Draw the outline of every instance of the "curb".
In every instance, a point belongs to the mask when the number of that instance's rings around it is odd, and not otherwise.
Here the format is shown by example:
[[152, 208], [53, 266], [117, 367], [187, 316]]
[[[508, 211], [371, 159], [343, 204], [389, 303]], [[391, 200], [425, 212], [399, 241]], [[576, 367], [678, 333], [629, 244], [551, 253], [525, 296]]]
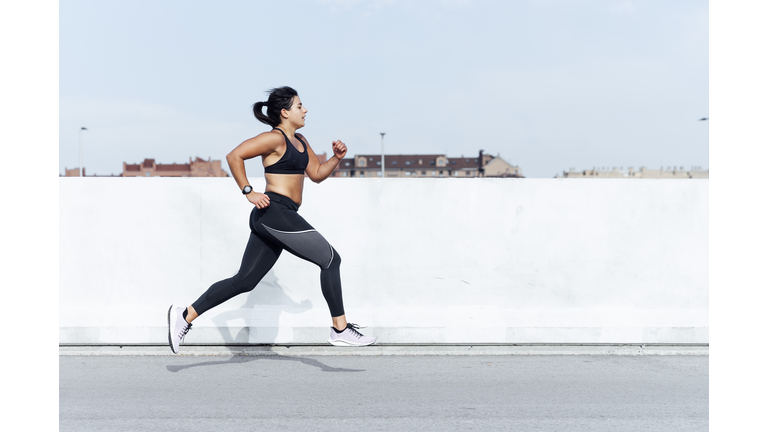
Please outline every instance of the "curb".
[[[266, 356], [270, 355], [297, 356], [433, 356], [460, 355], [466, 356], [493, 355], [603, 355], [626, 356], [661, 355], [686, 355], [709, 356], [709, 344], [670, 345], [666, 344], [498, 344], [472, 345], [434, 345], [385, 344], [362, 347], [340, 347], [325, 345], [300, 344], [298, 345], [182, 345], [180, 356]], [[167, 345], [59, 345], [59, 356], [175, 356]]]

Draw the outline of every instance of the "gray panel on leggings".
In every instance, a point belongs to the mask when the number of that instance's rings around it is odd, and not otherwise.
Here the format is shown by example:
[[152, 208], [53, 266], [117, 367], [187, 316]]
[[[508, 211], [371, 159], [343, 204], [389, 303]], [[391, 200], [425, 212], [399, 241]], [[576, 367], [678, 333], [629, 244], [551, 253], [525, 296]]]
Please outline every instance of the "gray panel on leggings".
[[262, 224], [275, 238], [303, 257], [325, 269], [329, 267], [333, 258], [333, 250], [331, 246], [321, 234], [315, 230], [311, 230], [291, 232], [276, 230], [267, 226]]

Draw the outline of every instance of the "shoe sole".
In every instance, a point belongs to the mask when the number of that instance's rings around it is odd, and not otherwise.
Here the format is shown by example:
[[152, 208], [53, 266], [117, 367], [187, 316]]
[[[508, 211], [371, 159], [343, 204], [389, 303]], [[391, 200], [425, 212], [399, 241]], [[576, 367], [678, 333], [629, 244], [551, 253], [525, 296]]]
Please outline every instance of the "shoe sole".
[[[173, 309], [173, 305], [172, 304], [168, 311], [168, 339], [169, 345], [171, 349], [174, 354], [178, 354], [178, 352], [174, 350], [173, 345], [171, 333], [171, 317]], [[173, 322], [175, 322], [177, 317], [176, 317], [174, 313], [174, 318]]]
[[366, 346], [371, 345], [375, 343], [375, 340], [369, 343], [365, 343], [357, 344], [338, 339], [334, 340], [334, 339], [329, 338], [327, 342], [331, 344], [331, 345], [343, 347], [351, 347]]

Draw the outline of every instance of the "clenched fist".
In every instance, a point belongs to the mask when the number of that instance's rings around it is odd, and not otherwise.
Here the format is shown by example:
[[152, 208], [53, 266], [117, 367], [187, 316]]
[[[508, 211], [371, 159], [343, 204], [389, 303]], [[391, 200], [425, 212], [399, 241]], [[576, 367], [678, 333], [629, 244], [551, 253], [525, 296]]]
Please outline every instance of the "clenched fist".
[[337, 140], [332, 143], [333, 154], [340, 160], [346, 155], [347, 149], [346, 145], [340, 140]]

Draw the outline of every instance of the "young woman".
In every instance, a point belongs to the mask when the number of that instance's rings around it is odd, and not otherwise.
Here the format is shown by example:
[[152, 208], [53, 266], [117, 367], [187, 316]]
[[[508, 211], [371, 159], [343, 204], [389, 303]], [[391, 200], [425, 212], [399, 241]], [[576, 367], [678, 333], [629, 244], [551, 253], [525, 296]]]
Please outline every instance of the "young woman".
[[[226, 156], [234, 178], [246, 199], [254, 205], [250, 218], [251, 234], [238, 272], [235, 276], [215, 283], [191, 305], [185, 308], [172, 305], [168, 311], [169, 343], [173, 352], [178, 354], [180, 342], [192, 326], [192, 321], [210, 309], [239, 294], [251, 291], [274, 265], [283, 249], [320, 267], [320, 279], [322, 291], [331, 313], [332, 325], [328, 342], [337, 346], [361, 346], [373, 344], [376, 338], [363, 336], [356, 325], [346, 321], [343, 305], [340, 275], [341, 258], [336, 250], [311, 226], [297, 212], [302, 201], [304, 174], [317, 183], [327, 179], [347, 152], [347, 146], [339, 140], [332, 143], [333, 156], [326, 162], [321, 164], [306, 139], [296, 131], [305, 125], [306, 109], [294, 89], [287, 87], [271, 89], [267, 102], [257, 102], [252, 109], [258, 120], [273, 127], [272, 131], [263, 133], [242, 143]], [[244, 161], [261, 155], [265, 169], [266, 189], [264, 193], [255, 192], [246, 178]], [[266, 116], [262, 111], [266, 106]]]

